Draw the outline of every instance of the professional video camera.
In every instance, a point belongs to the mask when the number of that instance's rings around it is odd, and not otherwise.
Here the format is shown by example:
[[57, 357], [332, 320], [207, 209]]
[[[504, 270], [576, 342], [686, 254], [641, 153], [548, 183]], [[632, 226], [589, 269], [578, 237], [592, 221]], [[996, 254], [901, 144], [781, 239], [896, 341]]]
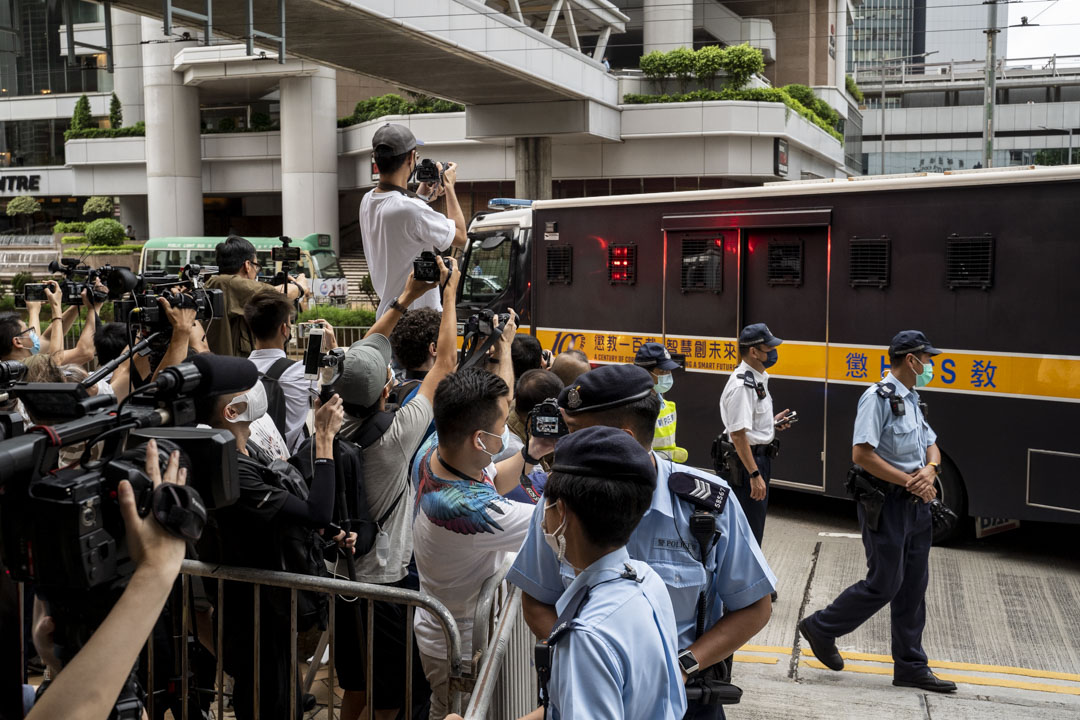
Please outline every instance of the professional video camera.
[[443, 171], [449, 163], [445, 162], [440, 163], [443, 170], [440, 169], [440, 164], [428, 158], [423, 158], [416, 166], [414, 172], [415, 181], [419, 183], [426, 183], [443, 184]]
[[413, 275], [416, 280], [424, 282], [436, 282], [440, 280], [441, 274], [436, 258], [436, 254], [431, 251], [423, 251], [413, 262]]
[[125, 268], [110, 268], [105, 275], [110, 297], [115, 301], [115, 316], [117, 321], [142, 327], [149, 332], [170, 330], [168, 319], [157, 299], [164, 297], [173, 308], [196, 308], [196, 320], [210, 320], [224, 316], [224, 298], [222, 289], [206, 289], [204, 284], [207, 277], [216, 274], [217, 270], [193, 264], [184, 267], [178, 275], [169, 276], [162, 272], [148, 272], [138, 275]]
[[532, 437], [545, 438], [557, 438], [569, 434], [569, 430], [563, 418], [556, 398], [549, 398], [534, 406], [529, 415], [528, 435]]
[[459, 334], [463, 335], [463, 342], [458, 367], [458, 371], [473, 366], [485, 359], [488, 352], [498, 340], [510, 319], [510, 313], [495, 313], [491, 310], [486, 308], [471, 316], [465, 321]]
[[[98, 269], [94, 269], [80, 264], [79, 260], [72, 258], [61, 258], [50, 262], [48, 268], [50, 272], [64, 274], [65, 280], [58, 283], [61, 291], [61, 304], [71, 306], [83, 306], [82, 292], [85, 288], [92, 293], [94, 302], [104, 302], [107, 298], [107, 293], [95, 288], [94, 280], [105, 276], [112, 269], [108, 266]], [[24, 293], [25, 300], [44, 300], [43, 284], [40, 295], [35, 288], [30, 290], [33, 297]]]

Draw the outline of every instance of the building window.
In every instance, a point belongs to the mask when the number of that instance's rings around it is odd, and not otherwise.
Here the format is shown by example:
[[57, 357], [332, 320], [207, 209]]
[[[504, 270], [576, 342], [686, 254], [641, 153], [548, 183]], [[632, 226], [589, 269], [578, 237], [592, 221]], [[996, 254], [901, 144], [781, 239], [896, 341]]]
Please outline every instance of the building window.
[[61, 119], [6, 121], [0, 122], [0, 167], [11, 167], [63, 165], [65, 161], [64, 154], [64, 131], [70, 126], [70, 119]]

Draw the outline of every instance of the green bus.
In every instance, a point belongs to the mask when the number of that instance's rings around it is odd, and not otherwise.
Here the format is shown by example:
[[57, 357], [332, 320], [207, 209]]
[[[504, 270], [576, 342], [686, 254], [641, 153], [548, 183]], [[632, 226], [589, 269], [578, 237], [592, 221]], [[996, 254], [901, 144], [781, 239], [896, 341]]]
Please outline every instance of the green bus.
[[[309, 278], [312, 292], [315, 298], [332, 298], [344, 301], [347, 295], [347, 281], [332, 247], [331, 236], [324, 234], [311, 234], [293, 241], [291, 246], [300, 248], [301, 254], [298, 270]], [[140, 272], [157, 270], [169, 273], [179, 272], [183, 267], [191, 263], [202, 265], [215, 265], [215, 250], [218, 243], [226, 241], [226, 237], [166, 237], [148, 240], [143, 247], [140, 262]], [[280, 269], [271, 259], [272, 248], [282, 245], [279, 237], [247, 237], [254, 246], [263, 273], [270, 275]]]

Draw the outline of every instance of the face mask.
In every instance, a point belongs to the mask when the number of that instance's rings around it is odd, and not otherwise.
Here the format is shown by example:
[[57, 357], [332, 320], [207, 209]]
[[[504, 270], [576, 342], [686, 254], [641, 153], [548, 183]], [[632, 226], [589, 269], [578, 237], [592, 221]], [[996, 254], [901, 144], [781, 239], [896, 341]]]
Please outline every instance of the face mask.
[[[566, 538], [563, 532], [566, 522], [565, 513], [562, 522], [559, 526], [553, 533], [544, 532], [544, 538], [545, 542], [555, 554], [558, 563], [562, 563], [565, 558], [566, 552]], [[545, 518], [546, 512], [555, 506], [555, 504], [547, 504], [545, 507]]]
[[245, 410], [232, 419], [226, 418], [229, 422], [235, 423], [240, 422], [253, 422], [266, 414], [268, 403], [263, 385], [260, 380], [253, 387], [230, 402], [228, 407], [234, 407], [246, 402]]
[[917, 373], [916, 378], [916, 387], [922, 387], [928, 385], [933, 378], [933, 365], [929, 362], [923, 363], [921, 372]]
[[671, 374], [668, 374], [659, 376], [654, 387], [657, 393], [661, 395], [670, 390], [673, 385], [673, 378]]
[[769, 350], [766, 358], [763, 362], [763, 367], [767, 369], [775, 365], [778, 359], [778, 352], [775, 348]]
[[31, 340], [32, 346], [30, 349], [31, 354], [34, 355], [38, 354], [40, 350], [40, 339], [38, 335], [35, 330], [31, 329], [29, 332], [29, 339]]
[[500, 436], [496, 436], [492, 433], [481, 430], [482, 433], [495, 437], [499, 437], [501, 442], [500, 449], [494, 452], [490, 452], [487, 448], [482, 439], [478, 439], [481, 449], [492, 458], [502, 452], [507, 446], [509, 442], [510, 431], [508, 425], [506, 425], [503, 432]]

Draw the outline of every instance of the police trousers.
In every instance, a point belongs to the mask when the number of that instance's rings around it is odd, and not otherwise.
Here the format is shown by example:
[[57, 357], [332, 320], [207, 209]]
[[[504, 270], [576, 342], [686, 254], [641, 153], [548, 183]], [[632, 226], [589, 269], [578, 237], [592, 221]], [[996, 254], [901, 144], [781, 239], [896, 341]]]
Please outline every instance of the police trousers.
[[769, 482], [771, 475], [771, 464], [772, 458], [763, 453], [759, 454], [755, 453], [754, 458], [766, 487], [765, 497], [761, 500], [752, 500], [751, 495], [751, 480], [744, 466], [740, 463], [741, 484], [734, 486], [733, 490], [746, 517], [755, 538], [760, 546], [762, 541], [769, 496]]
[[905, 492], [889, 492], [886, 496], [877, 531], [871, 531], [866, 525], [863, 506], [858, 504], [858, 513], [867, 560], [867, 578], [845, 589], [830, 605], [807, 618], [812, 631], [824, 636], [835, 638], [852, 632], [888, 603], [891, 614], [892, 653], [894, 661], [894, 678], [913, 679], [928, 673], [927, 658], [922, 646], [922, 634], [925, 624], [925, 593], [928, 582], [928, 559], [932, 536], [931, 514], [927, 505], [921, 501], [912, 503], [912, 496]]

